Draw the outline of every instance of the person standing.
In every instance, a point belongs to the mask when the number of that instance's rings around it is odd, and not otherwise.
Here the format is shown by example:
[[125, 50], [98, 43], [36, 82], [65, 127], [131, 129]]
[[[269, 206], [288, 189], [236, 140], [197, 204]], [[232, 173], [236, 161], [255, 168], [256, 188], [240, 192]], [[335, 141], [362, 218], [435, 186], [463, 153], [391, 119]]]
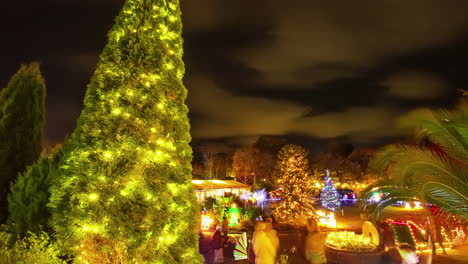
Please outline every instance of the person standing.
[[204, 259], [204, 264], [211, 264], [212, 262], [213, 257], [212, 254], [213, 253], [211, 248], [209, 239], [206, 238], [201, 230], [199, 230], [199, 253], [203, 255]]
[[255, 264], [255, 255], [253, 249], [253, 242], [250, 238], [248, 241], [248, 260], [249, 264]]
[[307, 230], [308, 232], [306, 237], [304, 249], [306, 258], [309, 264], [323, 264], [328, 262], [325, 255], [325, 248], [324, 244], [325, 240], [325, 234], [322, 234], [317, 223], [315, 219], [309, 219], [307, 226]]
[[222, 228], [223, 236], [227, 236], [228, 234], [229, 223], [226, 217], [223, 217], [222, 226]]
[[266, 224], [263, 222], [258, 222], [255, 226], [255, 230], [252, 241], [254, 254], [255, 254], [255, 264], [275, 264], [276, 250], [274, 244], [268, 236], [266, 232], [265, 233], [266, 228]]
[[236, 244], [236, 240], [232, 237], [226, 235], [224, 238], [223, 254], [224, 258], [224, 264], [233, 264], [235, 260], [234, 252]]
[[274, 258], [276, 259], [276, 256], [278, 252], [279, 246], [279, 239], [276, 231], [273, 227], [272, 218], [267, 218], [266, 221], [265, 226], [266, 224], [265, 231], [267, 236], [270, 240], [272, 243], [275, 250]]
[[213, 253], [212, 255], [214, 260], [210, 263], [223, 263], [223, 250], [222, 252], [223, 246], [223, 237], [221, 233], [222, 229], [222, 227], [220, 226], [216, 226], [216, 230], [214, 233], [210, 242], [210, 247]]

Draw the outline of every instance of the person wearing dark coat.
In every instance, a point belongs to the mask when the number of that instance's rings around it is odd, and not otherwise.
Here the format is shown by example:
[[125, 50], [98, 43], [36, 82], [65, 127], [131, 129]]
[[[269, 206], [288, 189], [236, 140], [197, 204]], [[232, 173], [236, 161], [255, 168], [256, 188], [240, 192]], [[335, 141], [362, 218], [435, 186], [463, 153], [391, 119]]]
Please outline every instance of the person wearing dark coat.
[[215, 231], [210, 242], [210, 247], [213, 253], [213, 259], [212, 263], [220, 263], [218, 262], [221, 257], [222, 260], [223, 237], [221, 231], [222, 231], [222, 227], [221, 226], [217, 226]]
[[236, 244], [236, 240], [232, 237], [226, 235], [224, 238], [223, 257], [224, 255], [224, 264], [233, 264], [235, 260], [234, 252]]

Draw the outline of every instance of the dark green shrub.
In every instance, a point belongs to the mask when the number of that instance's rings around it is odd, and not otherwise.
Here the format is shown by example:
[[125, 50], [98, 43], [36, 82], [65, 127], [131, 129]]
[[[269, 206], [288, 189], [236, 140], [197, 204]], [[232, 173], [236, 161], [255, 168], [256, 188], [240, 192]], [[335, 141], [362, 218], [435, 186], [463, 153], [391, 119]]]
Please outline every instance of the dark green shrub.
[[202, 209], [210, 210], [214, 208], [216, 205], [216, 199], [212, 197], [207, 197], [204, 201], [202, 207]]
[[40, 71], [38, 63], [32, 63], [29, 65], [22, 65], [18, 72], [9, 81], [8, 86], [0, 91], [0, 223], [4, 222], [7, 217], [7, 199], [9, 192], [10, 184], [16, 180], [18, 174], [23, 172], [38, 159], [42, 150], [42, 145], [43, 130], [45, 123], [45, 84]]

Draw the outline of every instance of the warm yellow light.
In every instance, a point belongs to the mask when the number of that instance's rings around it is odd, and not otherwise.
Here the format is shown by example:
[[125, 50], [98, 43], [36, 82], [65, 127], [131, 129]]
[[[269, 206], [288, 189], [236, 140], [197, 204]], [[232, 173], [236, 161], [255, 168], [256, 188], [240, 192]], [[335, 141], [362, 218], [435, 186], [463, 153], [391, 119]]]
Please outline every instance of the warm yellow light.
[[112, 114], [117, 115], [121, 114], [122, 110], [120, 108], [116, 108], [112, 110]]
[[417, 201], [413, 203], [415, 204], [414, 209], [423, 209], [423, 207], [422, 207], [420, 202]]
[[342, 231], [340, 232], [332, 232], [328, 234], [326, 240], [326, 244], [327, 244], [340, 250], [348, 250], [352, 251], [367, 250], [372, 250], [376, 248], [376, 245], [372, 243], [370, 239], [361, 235], [358, 235], [353, 232], [347, 231]]
[[202, 215], [202, 221], [201, 226], [203, 230], [205, 230], [209, 229], [214, 221], [213, 219], [206, 215]]
[[104, 151], [104, 156], [107, 160], [108, 159], [112, 158], [112, 153], [110, 151], [106, 151], [105, 153]]
[[337, 225], [336, 222], [335, 214], [333, 212], [329, 212], [328, 214], [320, 210], [316, 211], [316, 212], [318, 219], [319, 224], [320, 226], [324, 226], [332, 228], [336, 228]]
[[151, 194], [147, 194], [146, 196], [146, 200], [152, 200], [153, 196]]
[[95, 193], [93, 193], [89, 195], [89, 199], [94, 201], [98, 199], [99, 197], [99, 195]]

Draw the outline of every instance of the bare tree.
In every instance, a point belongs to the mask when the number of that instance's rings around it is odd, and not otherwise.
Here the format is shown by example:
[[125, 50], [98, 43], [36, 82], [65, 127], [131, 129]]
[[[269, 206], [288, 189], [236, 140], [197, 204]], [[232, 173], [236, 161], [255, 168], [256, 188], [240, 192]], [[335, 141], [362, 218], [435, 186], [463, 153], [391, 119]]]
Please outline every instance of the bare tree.
[[[213, 143], [205, 143], [200, 146], [200, 150], [202, 154], [203, 158], [204, 167], [205, 167], [207, 173], [208, 179], [212, 179], [215, 178], [214, 176], [218, 177], [217, 173], [219, 169], [216, 169], [217, 162], [217, 157], [220, 154], [224, 153], [229, 151], [229, 149], [224, 145]], [[215, 175], [213, 174], [216, 173]]]
[[253, 178], [255, 184], [254, 164], [255, 150], [252, 146], [246, 146], [236, 150], [233, 157], [233, 168], [235, 172], [236, 179], [245, 184], [249, 184]]

